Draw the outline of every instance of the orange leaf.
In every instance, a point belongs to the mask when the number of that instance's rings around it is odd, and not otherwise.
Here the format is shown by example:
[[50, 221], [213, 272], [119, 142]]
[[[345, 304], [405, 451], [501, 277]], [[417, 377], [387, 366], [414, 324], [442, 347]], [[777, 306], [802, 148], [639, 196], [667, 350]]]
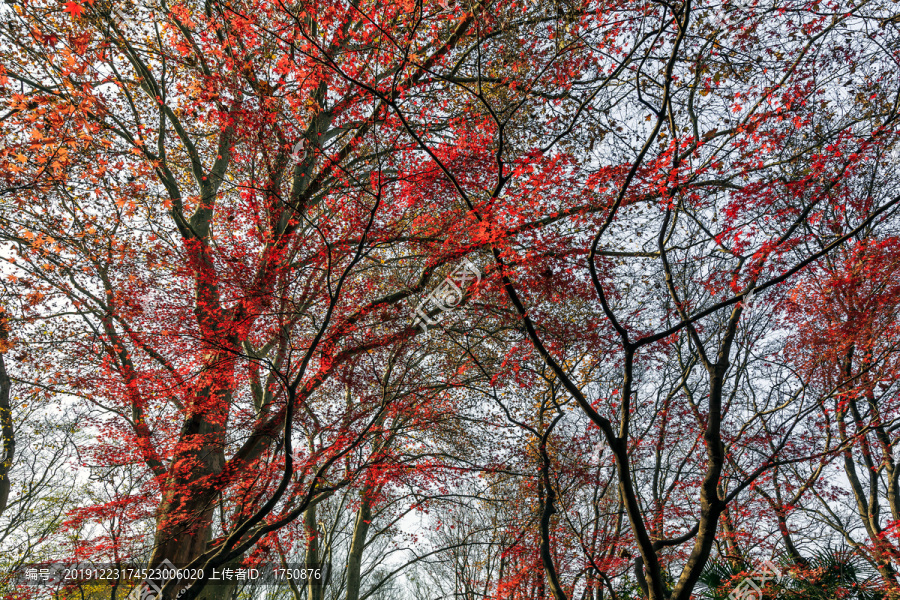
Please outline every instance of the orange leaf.
[[74, 2], [68, 2], [65, 6], [64, 11], [69, 13], [76, 17], [80, 16], [81, 14], [85, 12], [85, 8], [78, 4]]

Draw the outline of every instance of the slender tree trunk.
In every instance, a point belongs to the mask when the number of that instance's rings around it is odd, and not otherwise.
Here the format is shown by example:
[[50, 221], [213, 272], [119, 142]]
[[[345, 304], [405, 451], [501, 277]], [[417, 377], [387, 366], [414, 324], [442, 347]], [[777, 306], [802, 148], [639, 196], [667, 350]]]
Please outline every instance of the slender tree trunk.
[[346, 600], [359, 600], [361, 581], [361, 563], [372, 516], [372, 495], [374, 491], [371, 486], [366, 485], [362, 491], [362, 501], [358, 510], [352, 536], [347, 565], [347, 587]]
[[[897, 573], [891, 562], [893, 550], [883, 535], [883, 529], [880, 523], [880, 507], [877, 494], [873, 491], [868, 499], [856, 468], [856, 459], [849, 443], [850, 436], [846, 422], [849, 411], [858, 415], [854, 390], [849, 390], [844, 397], [838, 397], [835, 415], [841, 441], [844, 446], [842, 453], [845, 472], [857, 505], [857, 510], [873, 548], [878, 571], [891, 586], [897, 586]], [[851, 345], [844, 359], [843, 372], [845, 381], [850, 382], [853, 378], [853, 361], [854, 349]], [[876, 474], [869, 472], [869, 490], [875, 490], [877, 485]], [[868, 457], [868, 451], [865, 444], [866, 440], [863, 436], [859, 441], [863, 448], [861, 454]], [[857, 430], [864, 427], [859, 416], [855, 418]]]
[[723, 414], [723, 392], [726, 376], [730, 367], [730, 353], [742, 310], [737, 307], [732, 314], [715, 362], [703, 359], [709, 375], [709, 409], [704, 437], [707, 454], [707, 464], [706, 473], [700, 488], [700, 518], [694, 546], [670, 597], [674, 600], [689, 600], [710, 555], [716, 535], [719, 518], [727, 506], [724, 499], [719, 494], [721, 487], [721, 478], [725, 462], [725, 446], [722, 440], [721, 430]]
[[541, 481], [539, 485], [539, 493], [541, 504], [540, 532], [541, 536], [540, 551], [541, 560], [546, 574], [551, 594], [555, 600], [568, 600], [567, 596], [561, 586], [553, 560], [550, 536], [551, 517], [557, 512], [555, 505], [556, 495], [550, 476], [550, 459], [547, 449], [548, 438], [561, 416], [557, 416], [549, 426], [540, 441], [541, 469]]
[[[304, 512], [304, 525], [307, 537], [305, 560], [308, 568], [313, 568], [313, 565], [320, 563], [320, 534], [316, 517], [317, 512], [315, 503]], [[308, 584], [308, 592], [307, 596], [308, 600], [322, 600], [324, 596], [324, 586], [322, 581], [317, 581], [310, 577]]]
[[[736, 540], [736, 531], [729, 511], [727, 508], [723, 511], [722, 518], [722, 527], [725, 539], [725, 543], [727, 551], [727, 559], [732, 566], [740, 571], [745, 565], [743, 555], [738, 547]], [[720, 494], [724, 497], [724, 492], [720, 487]]]
[[[882, 459], [881, 463], [887, 475], [887, 498], [893, 521], [900, 521], [900, 486], [898, 486], [898, 478], [900, 474], [893, 456], [893, 444], [887, 431], [880, 407], [875, 397], [874, 391], [871, 385], [867, 385], [864, 394], [871, 411], [870, 423], [875, 423], [871, 426], [879, 444], [882, 454]], [[865, 362], [862, 368], [868, 368], [869, 364]]]
[[[0, 515], [4, 512], [7, 505], [11, 485], [9, 473], [11, 469], [15, 448], [15, 442], [10, 403], [10, 380], [5, 367], [3, 349], [0, 349]], [[6, 342], [6, 336], [5, 323], [0, 323], [0, 346]]]
[[878, 570], [884, 579], [892, 585], [896, 585], [897, 579], [897, 574], [891, 563], [891, 549], [884, 539], [883, 530], [880, 524], [877, 496], [873, 495], [867, 498], [857, 471], [853, 454], [847, 442], [848, 438], [845, 421], [846, 412], [839, 408], [836, 413], [841, 441], [846, 445], [842, 452], [845, 472], [857, 505], [857, 510], [873, 547]]
[[801, 556], [793, 542], [792, 535], [788, 526], [786, 518], [786, 514], [784, 510], [779, 508], [775, 510], [779, 531], [787, 549], [788, 555], [793, 563], [802, 565], [807, 563], [805, 558]]

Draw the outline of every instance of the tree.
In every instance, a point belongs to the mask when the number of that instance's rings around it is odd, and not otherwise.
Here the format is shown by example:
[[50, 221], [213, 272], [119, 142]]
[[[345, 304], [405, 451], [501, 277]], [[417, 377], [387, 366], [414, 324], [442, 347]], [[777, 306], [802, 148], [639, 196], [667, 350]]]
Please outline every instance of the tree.
[[[825, 62], [814, 46], [838, 52], [837, 32], [852, 37], [851, 25], [862, 13], [788, 14], [758, 3], [744, 22], [723, 28], [704, 21], [705, 11], [687, 4], [657, 6], [649, 51], [634, 42], [641, 61], [631, 64], [632, 47], [608, 79], [563, 95], [558, 136], [549, 126], [532, 156], [517, 151], [513, 114], [528, 101], [496, 102], [478, 86], [471, 90], [491, 116], [496, 167], [479, 194], [487, 200], [469, 202], [465, 180], [454, 180], [455, 187], [484, 228], [502, 286], [533, 347], [602, 434], [616, 460], [619, 486], [639, 553], [638, 581], [648, 598], [689, 598], [716, 540], [718, 523], [731, 501], [780, 461], [803, 460], [789, 445], [793, 432], [803, 431], [805, 407], [791, 403], [792, 412], [769, 406], [741, 405], [744, 367], [731, 368], [742, 343], [741, 318], [752, 297], [778, 298], [785, 282], [895, 212], [898, 200], [890, 173], [880, 169], [884, 147], [893, 143], [897, 116], [895, 98], [876, 91], [873, 81], [895, 71], [889, 58], [877, 62], [875, 77], [855, 84], [856, 51], [843, 63]], [[682, 390], [701, 431], [706, 457], [693, 484], [700, 498], [691, 508], [694, 526], [682, 535], [670, 535], [661, 507], [642, 505], [634, 472], [633, 413], [641, 414], [640, 387], [636, 362], [651, 365], [679, 339], [689, 353], [678, 381], [706, 378], [703, 397]], [[581, 333], [582, 343], [618, 349], [620, 386], [610, 396], [588, 397], [588, 380], [572, 377], [564, 367], [575, 345], [562, 320], [548, 306], [550, 294], [537, 281], [538, 272], [553, 277], [556, 254], [575, 249], [587, 258], [590, 286], [576, 279], [565, 301], [568, 308], [593, 294], [605, 319], [586, 319], [588, 332], [602, 324], [607, 332], [605, 344]], [[638, 148], [594, 172], [578, 161], [569, 171], [552, 170], [565, 155], [556, 145], [591, 120], [577, 118], [589, 108], [604, 132], [616, 130], [612, 100], [627, 104], [625, 115], [647, 114]], [[536, 188], [560, 204], [537, 214], [550, 221], [578, 213], [590, 233], [560, 231], [557, 240], [540, 230], [541, 245], [526, 242], [537, 216], [521, 208]], [[848, 80], [861, 102], [840, 113], [831, 107], [817, 78], [822, 69]], [[666, 589], [661, 550], [694, 541], [672, 590]], [[771, 52], [773, 77], [757, 84], [742, 52]], [[628, 270], [616, 270], [603, 255], [615, 243], [617, 255], [631, 260]], [[615, 97], [612, 82], [630, 81], [636, 97]], [[600, 197], [582, 207], [572, 201], [587, 189]], [[758, 454], [747, 440], [770, 439], [772, 449]], [[727, 111], [720, 112], [703, 97], [724, 95]], [[738, 476], [726, 458], [747, 449], [736, 461], [747, 476]], [[766, 47], [770, 39], [787, 40], [788, 53]], [[527, 178], [527, 171], [539, 171], [544, 187]], [[518, 269], [523, 253], [534, 270]], [[505, 217], [502, 231], [495, 225], [498, 213]], [[639, 242], [623, 243], [626, 231]], [[642, 205], [653, 207], [648, 214], [640, 215]], [[721, 125], [703, 132], [716, 118]], [[545, 555], [544, 570], [554, 570]]]
[[[898, 404], [897, 386], [899, 334], [900, 286], [896, 283], [900, 259], [896, 237], [881, 238], [870, 235], [861, 238], [808, 274], [791, 295], [788, 314], [798, 333], [790, 346], [796, 363], [808, 379], [809, 385], [829, 401], [828, 411], [833, 417], [828, 433], [841, 442], [840, 462], [849, 483], [856, 513], [864, 528], [868, 543], [860, 544], [841, 523], [841, 519], [827, 501], [823, 507], [830, 515], [829, 521], [840, 533], [844, 539], [878, 570], [886, 583], [895, 589], [898, 582], [895, 564], [899, 555], [893, 528], [900, 518], [900, 499], [897, 482], [900, 472], [896, 467], [894, 449], [898, 441], [894, 433]], [[886, 526], [881, 516], [882, 502], [887, 504], [891, 517]]]
[[[128, 6], [128, 22], [99, 3], [16, 5], [7, 29], [6, 73], [27, 91], [8, 98], [17, 112], [4, 122], [6, 137], [29, 139], [36, 170], [54, 158], [39, 186], [14, 196], [18, 218], [4, 220], [4, 239], [14, 244], [17, 284], [30, 295], [33, 314], [61, 302], [72, 310], [50, 331], [30, 332], [66, 346], [52, 379], [54, 390], [79, 394], [99, 409], [94, 423], [111, 434], [92, 453], [98, 463], [123, 465], [141, 461], [148, 470], [142, 497], [155, 503], [156, 536], [148, 562], [220, 566], [240, 556], [382, 456], [362, 457], [333, 482], [328, 471], [371, 435], [391, 407], [366, 396], [337, 408], [331, 399], [348, 364], [413, 336], [404, 300], [422, 289], [455, 253], [406, 264], [393, 247], [409, 220], [430, 211], [403, 198], [396, 172], [404, 157], [383, 151], [405, 148], [396, 121], [385, 118], [385, 104], [329, 69], [329, 52], [394, 98], [424, 76], [425, 69], [457, 45], [475, 18], [433, 17], [438, 29], [419, 29], [399, 4], [371, 21], [352, 4], [317, 14], [250, 3], [171, 7], [167, 4]], [[379, 38], [385, 23], [408, 38], [406, 52], [384, 55], [398, 40]], [[424, 67], [408, 53], [413, 42], [433, 54]], [[291, 432], [300, 431], [311, 444], [297, 450]], [[213, 534], [216, 505], [229, 516]], [[372, 267], [387, 260], [398, 266], [380, 274]], [[203, 586], [193, 586], [182, 598], [192, 598]], [[247, 47], [245, 36], [263, 36]]]

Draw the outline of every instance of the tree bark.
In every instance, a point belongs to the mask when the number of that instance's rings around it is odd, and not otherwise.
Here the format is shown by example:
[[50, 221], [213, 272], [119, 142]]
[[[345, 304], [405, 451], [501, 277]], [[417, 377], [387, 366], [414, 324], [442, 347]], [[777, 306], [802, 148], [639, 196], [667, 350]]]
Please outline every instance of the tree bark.
[[550, 477], [550, 458], [547, 449], [548, 439], [554, 427], [561, 418], [559, 414], [550, 424], [540, 440], [541, 470], [541, 480], [539, 486], [539, 493], [541, 504], [540, 535], [541, 535], [540, 552], [541, 559], [551, 592], [555, 600], [568, 600], [567, 596], [561, 586], [556, 568], [554, 564], [551, 549], [550, 530], [551, 518], [557, 511], [555, 506], [556, 496]]
[[352, 536], [347, 565], [347, 587], [346, 600], [359, 600], [361, 581], [361, 565], [367, 536], [370, 526], [372, 515], [372, 495], [374, 491], [371, 486], [367, 485], [363, 488], [361, 505], [358, 510]]
[[[743, 554], [737, 545], [736, 538], [737, 533], [729, 511], [726, 507], [721, 516], [722, 522], [722, 528], [724, 535], [725, 546], [727, 551], [727, 561], [737, 570], [742, 570], [745, 566]], [[720, 495], [724, 497], [725, 494], [720, 485]]]
[[[207, 377], [188, 409], [188, 416], [183, 425], [164, 485], [163, 500], [158, 511], [155, 545], [149, 563], [150, 567], [157, 567], [166, 559], [179, 568], [186, 566], [206, 551], [212, 538], [213, 519], [216, 499], [219, 491], [219, 479], [224, 467], [225, 434], [232, 393], [228, 384], [233, 376], [230, 357], [218, 355], [211, 359]], [[206, 600], [217, 600], [230, 597], [230, 587], [223, 585], [205, 586], [199, 597]]]
[[[0, 515], [4, 512], [7, 505], [11, 486], [10, 474], [15, 448], [15, 441], [10, 403], [10, 395], [11, 383], [5, 365], [3, 351], [0, 351]], [[0, 326], [0, 345], [6, 341], [5, 323]]]
[[[305, 556], [306, 568], [316, 568], [313, 566], [320, 562], [320, 542], [319, 538], [320, 534], [316, 518], [317, 513], [315, 503], [304, 511], [304, 526], [307, 538]], [[324, 588], [321, 584], [310, 578], [307, 589], [307, 596], [308, 600], [322, 600], [324, 593]]]
[[[869, 467], [869, 485], [870, 495], [868, 499], [856, 467], [856, 457], [849, 442], [851, 436], [847, 428], [848, 413], [853, 413], [857, 432], [865, 427], [856, 407], [856, 390], [848, 389], [843, 395], [838, 397], [835, 415], [841, 441], [843, 445], [842, 454], [845, 473], [856, 502], [857, 510], [872, 545], [874, 556], [878, 571], [888, 583], [897, 584], [897, 573], [892, 564], [892, 548], [884, 536], [880, 520], [880, 505], [876, 491], [878, 486], [877, 475], [874, 471], [866, 438], [862, 436], [859, 441], [861, 452]], [[853, 382], [853, 360], [855, 348], [851, 346], [847, 351], [842, 368], [845, 382]]]

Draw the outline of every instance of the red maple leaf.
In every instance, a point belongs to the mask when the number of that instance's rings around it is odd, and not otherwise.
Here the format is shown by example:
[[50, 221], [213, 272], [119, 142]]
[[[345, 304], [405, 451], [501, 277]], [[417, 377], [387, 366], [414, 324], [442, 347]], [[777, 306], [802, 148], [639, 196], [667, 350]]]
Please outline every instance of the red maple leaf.
[[74, 16], [79, 16], [85, 12], [85, 8], [79, 4], [74, 2], [69, 2], [65, 4], [64, 11], [70, 13]]

